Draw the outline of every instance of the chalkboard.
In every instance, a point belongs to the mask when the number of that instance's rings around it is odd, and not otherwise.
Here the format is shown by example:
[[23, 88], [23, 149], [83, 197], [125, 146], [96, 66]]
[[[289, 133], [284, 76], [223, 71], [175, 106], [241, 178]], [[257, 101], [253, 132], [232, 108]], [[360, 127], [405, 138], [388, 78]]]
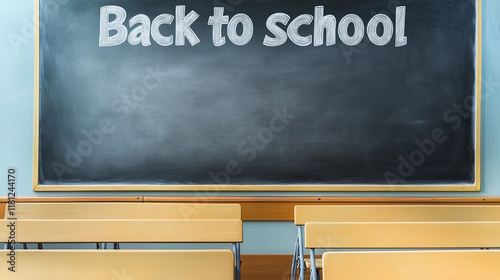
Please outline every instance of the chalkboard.
[[84, 0], [38, 0], [34, 11], [39, 19], [35, 41], [35, 134], [34, 189], [42, 191], [151, 190], [272, 191], [429, 191], [473, 191], [480, 189], [479, 148], [480, 138], [481, 0], [338, 0], [334, 1], [304, 0]]

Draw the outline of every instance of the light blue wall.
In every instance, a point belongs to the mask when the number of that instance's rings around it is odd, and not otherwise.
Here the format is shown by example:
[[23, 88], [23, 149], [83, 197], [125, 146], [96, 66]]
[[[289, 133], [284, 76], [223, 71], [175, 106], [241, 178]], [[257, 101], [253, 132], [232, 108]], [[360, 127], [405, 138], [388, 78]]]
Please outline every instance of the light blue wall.
[[[100, 195], [107, 196], [126, 195], [186, 195], [187, 193], [138, 193], [133, 192], [113, 193], [41, 193], [32, 191], [33, 104], [33, 70], [34, 66], [33, 19], [33, 0], [0, 0], [0, 197], [7, 196], [6, 175], [8, 167], [16, 167], [18, 175], [18, 196], [28, 197], [55, 196], [77, 196]], [[299, 196], [303, 195], [364, 196], [486, 196], [500, 196], [500, 127], [498, 123], [500, 113], [500, 0], [483, 0], [483, 87], [481, 156], [482, 176], [482, 192], [466, 193], [366, 193], [284, 193], [220, 193], [216, 195], [282, 195]], [[290, 253], [295, 236], [295, 230], [291, 223], [245, 223], [243, 253]], [[262, 240], [267, 240], [268, 244], [262, 244]]]

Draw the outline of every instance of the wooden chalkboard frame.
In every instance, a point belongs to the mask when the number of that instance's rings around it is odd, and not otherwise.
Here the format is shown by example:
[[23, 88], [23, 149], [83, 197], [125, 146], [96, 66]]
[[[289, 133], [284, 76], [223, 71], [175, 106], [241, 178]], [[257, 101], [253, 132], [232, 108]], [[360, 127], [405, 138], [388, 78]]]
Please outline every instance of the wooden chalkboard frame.
[[303, 184], [299, 185], [220, 185], [216, 184], [210, 185], [145, 185], [141, 184], [121, 185], [44, 185], [39, 183], [39, 165], [38, 158], [39, 152], [40, 98], [40, 0], [34, 0], [34, 20], [35, 24], [34, 41], [34, 78], [34, 133], [33, 166], [33, 191], [61, 192], [104, 191], [201, 191], [208, 192], [231, 191], [269, 191], [273, 192], [294, 191], [337, 191], [341, 192], [348, 191], [395, 191], [404, 192], [408, 191], [421, 192], [425, 191], [454, 192], [458, 191], [462, 192], [481, 191], [481, 152], [480, 148], [481, 138], [481, 106], [482, 50], [482, 0], [476, 0], [476, 58], [475, 113], [474, 120], [475, 147], [474, 158], [475, 180], [473, 184], [431, 185], [337, 185], [321, 185], [311, 184], [307, 185]]

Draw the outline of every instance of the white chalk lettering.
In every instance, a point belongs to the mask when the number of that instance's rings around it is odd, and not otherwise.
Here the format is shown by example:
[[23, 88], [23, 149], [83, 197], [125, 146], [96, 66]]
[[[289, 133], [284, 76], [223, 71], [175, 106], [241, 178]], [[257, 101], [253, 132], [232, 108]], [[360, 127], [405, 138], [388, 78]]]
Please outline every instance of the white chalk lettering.
[[[367, 26], [367, 35], [371, 42], [375, 45], [379, 46], [383, 46], [387, 44], [392, 39], [393, 33], [393, 26], [392, 22], [388, 16], [384, 14], [377, 14], [370, 20]], [[380, 37], [377, 33], [377, 28], [380, 23], [383, 27], [383, 33]]]
[[279, 46], [283, 44], [287, 41], [287, 33], [275, 24], [280, 23], [286, 26], [290, 20], [290, 16], [284, 13], [275, 13], [268, 18], [266, 22], [266, 26], [268, 29], [275, 37], [273, 38], [265, 34], [263, 45], [271, 47], [275, 47]]
[[306, 14], [302, 14], [304, 15], [300, 15], [293, 20], [288, 27], [287, 32], [288, 36], [292, 42], [299, 46], [307, 46], [311, 44], [312, 42], [312, 35], [304, 36], [299, 35], [298, 30], [302, 25], [310, 25], [314, 18], [312, 15]]
[[396, 8], [396, 27], [395, 46], [397, 47], [401, 47], [407, 45], [407, 38], [405, 35], [406, 12], [406, 7], [404, 6], [400, 6]]
[[[100, 14], [100, 23], [99, 46], [104, 47], [116, 46], [121, 44], [127, 40], [127, 28], [123, 24], [126, 18], [126, 10], [118, 6], [105, 6], [101, 7]], [[115, 20], [109, 23], [109, 20], [111, 14], [116, 16]], [[111, 30], [117, 31], [116, 35], [111, 36], [109, 35]]]
[[[338, 30], [339, 37], [341, 41], [345, 44], [349, 46], [355, 46], [359, 44], [363, 40], [364, 34], [364, 24], [362, 20], [358, 15], [352, 14], [348, 14], [341, 19], [339, 23]], [[351, 37], [348, 33], [348, 28], [351, 23], [354, 25], [354, 33]]]
[[192, 11], [186, 16], [185, 13], [185, 5], [176, 6], [176, 33], [175, 44], [178, 46], [184, 46], [186, 38], [190, 43], [192, 47], [197, 44], [201, 41], [200, 40], [191, 28], [190, 25], [200, 16], [196, 12]]
[[[163, 36], [160, 31], [160, 26], [165, 24], [170, 25], [175, 20], [175, 45], [180, 46], [185, 45], [185, 38], [193, 46], [199, 43], [200, 41], [195, 32], [190, 28], [199, 16], [196, 12], [192, 11], [185, 15], [185, 6], [180, 5], [176, 7], [176, 13], [175, 17], [169, 14], [162, 14], [158, 16], [151, 22], [149, 17], [143, 14], [136, 15], [129, 20], [129, 27], [137, 26], [128, 33], [127, 27], [124, 24], [127, 14], [124, 8], [117, 6], [105, 6], [101, 8], [100, 19], [99, 47], [105, 47], [116, 46], [121, 44], [128, 40], [130, 45], [135, 45], [142, 44], [142, 46], [147, 46], [151, 45], [150, 36], [157, 43], [162, 46], [169, 46], [173, 44], [173, 36]], [[111, 23], [110, 20], [112, 14], [116, 17]], [[110, 31], [116, 31], [116, 34], [110, 36]]]
[[154, 19], [152, 23], [151, 30], [151, 34], [155, 42], [162, 46], [169, 46], [173, 44], [173, 37], [172, 35], [168, 36], [163, 36], [160, 31], [160, 26], [165, 24], [169, 25], [173, 22], [174, 18], [175, 17], [169, 14], [161, 14]]
[[[395, 19], [383, 13], [376, 14], [365, 24], [360, 16], [351, 13], [344, 16], [337, 23], [337, 18], [331, 14], [325, 14], [325, 6], [315, 6], [314, 15], [308, 14], [301, 14], [293, 19], [287, 14], [279, 12], [271, 14], [266, 21], [266, 26], [269, 33], [264, 36], [263, 45], [269, 47], [277, 47], [286, 43], [288, 39], [297, 46], [304, 47], [312, 45], [316, 47], [337, 45], [337, 37], [340, 42], [348, 46], [356, 46], [363, 42], [371, 43], [376, 46], [386, 46], [394, 38], [395, 48], [408, 45], [408, 39], [405, 34], [406, 18], [406, 6], [396, 6], [395, 11]], [[192, 47], [199, 44], [200, 40], [192, 26], [199, 17], [198, 13], [193, 10], [186, 14], [186, 6], [182, 5], [175, 6], [175, 15], [165, 13], [157, 16], [152, 22], [146, 14], [137, 14], [128, 20], [128, 27], [124, 23], [127, 18], [127, 12], [123, 7], [110, 5], [101, 7], [100, 12], [99, 47], [108, 47], [117, 46], [127, 42], [131, 45], [151, 46], [152, 40], [161, 46], [185, 46], [187, 40]], [[227, 36], [233, 45], [244, 46], [250, 42], [254, 34], [254, 23], [249, 15], [241, 13], [232, 16], [224, 15], [225, 8], [231, 10], [227, 7], [213, 7], [213, 15], [208, 17], [207, 25], [212, 27], [212, 44], [217, 47], [226, 45], [226, 39], [223, 28], [227, 26]], [[162, 34], [160, 30], [163, 25], [175, 25], [175, 34]], [[313, 29], [300, 27], [312, 25]], [[305, 30], [311, 30], [308, 35]]]
[[129, 26], [131, 27], [139, 23], [139, 26], [133, 29], [130, 33], [128, 37], [128, 42], [132, 45], [138, 45], [140, 42], [143, 46], [147, 46], [151, 45], [150, 38], [150, 24], [151, 26], [150, 19], [145, 15], [141, 14], [135, 16], [131, 18], [129, 22]]
[[314, 35], [314, 46], [319, 46], [323, 45], [324, 33], [326, 29], [326, 46], [335, 45], [336, 41], [336, 18], [332, 15], [324, 16], [324, 6], [316, 6], [315, 9]]
[[224, 7], [215, 7], [214, 10], [214, 16], [210, 16], [208, 21], [208, 25], [214, 26], [212, 28], [212, 38], [214, 46], [218, 46], [217, 47], [221, 46], [225, 44], [225, 38], [222, 34], [222, 25], [227, 24], [228, 24], [229, 20], [229, 17], [223, 15], [224, 11]]
[[[227, 31], [228, 36], [231, 42], [236, 45], [242, 46], [248, 43], [251, 39], [253, 35], [253, 23], [250, 17], [245, 14], [239, 13], [232, 17], [228, 24]], [[238, 35], [236, 30], [238, 24], [242, 23], [243, 30], [241, 35]]]

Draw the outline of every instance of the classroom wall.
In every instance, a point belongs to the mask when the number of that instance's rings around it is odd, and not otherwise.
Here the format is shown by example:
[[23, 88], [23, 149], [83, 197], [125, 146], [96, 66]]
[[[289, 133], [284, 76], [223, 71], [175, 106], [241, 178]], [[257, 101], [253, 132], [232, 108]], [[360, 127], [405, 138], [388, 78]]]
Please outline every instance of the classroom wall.
[[[1, 0], [0, 5], [0, 197], [5, 197], [7, 193], [6, 175], [8, 168], [15, 167], [18, 175], [17, 195], [23, 197], [64, 196], [116, 196], [193, 195], [190, 193], [162, 193], [126, 192], [76, 193], [32, 192], [33, 105], [33, 80], [34, 57], [33, 28], [33, 0]], [[356, 192], [316, 193], [229, 193], [218, 193], [215, 195], [248, 196], [307, 196], [311, 195], [332, 196], [475, 196], [500, 196], [500, 126], [498, 122], [500, 118], [500, 51], [500, 0], [483, 0], [483, 75], [482, 79], [483, 87], [481, 152], [482, 184], [480, 192], [435, 193], [387, 192], [380, 193]], [[296, 232], [292, 222], [245, 222], [244, 227], [244, 242], [242, 254], [291, 254]]]

